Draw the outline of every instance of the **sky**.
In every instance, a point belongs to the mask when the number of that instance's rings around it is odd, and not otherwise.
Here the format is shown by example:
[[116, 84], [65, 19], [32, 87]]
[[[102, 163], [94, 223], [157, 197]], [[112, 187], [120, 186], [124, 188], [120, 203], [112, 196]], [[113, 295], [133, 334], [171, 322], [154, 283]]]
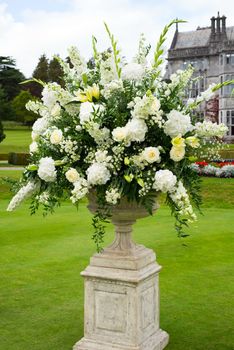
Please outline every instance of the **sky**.
[[[84, 57], [88, 59], [92, 54], [91, 38], [92, 34], [97, 38], [99, 51], [104, 50], [110, 46], [103, 23], [106, 21], [117, 39], [123, 55], [130, 59], [135, 55], [139, 35], [143, 32], [153, 49], [163, 28], [171, 19], [178, 18], [187, 20], [187, 23], [179, 25], [179, 31], [195, 30], [199, 26], [210, 26], [210, 17], [216, 16], [218, 11], [227, 16], [227, 26], [234, 26], [234, 7], [233, 0], [138, 0], [19, 0], [0, 0], [0, 56], [11, 56], [16, 59], [17, 67], [29, 78], [36, 66], [41, 55], [45, 53], [49, 59], [55, 54], [59, 54], [62, 58], [67, 56], [67, 48], [73, 45], [77, 46]], [[170, 45], [175, 29], [174, 27], [169, 34], [166, 48]]]

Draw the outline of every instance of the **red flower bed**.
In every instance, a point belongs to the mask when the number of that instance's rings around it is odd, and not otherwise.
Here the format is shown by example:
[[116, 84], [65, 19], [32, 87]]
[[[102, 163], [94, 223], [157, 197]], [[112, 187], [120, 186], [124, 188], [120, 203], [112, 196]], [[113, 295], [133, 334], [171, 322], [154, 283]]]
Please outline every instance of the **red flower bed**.
[[[234, 161], [229, 162], [225, 161], [223, 162], [217, 162], [213, 163], [215, 162], [210, 163], [210, 164], [211, 165], [221, 168], [224, 166], [229, 165], [234, 165]], [[199, 161], [201, 162], [197, 162], [195, 163], [201, 167], [204, 167], [208, 165], [209, 165], [209, 164], [208, 162], [204, 161]]]

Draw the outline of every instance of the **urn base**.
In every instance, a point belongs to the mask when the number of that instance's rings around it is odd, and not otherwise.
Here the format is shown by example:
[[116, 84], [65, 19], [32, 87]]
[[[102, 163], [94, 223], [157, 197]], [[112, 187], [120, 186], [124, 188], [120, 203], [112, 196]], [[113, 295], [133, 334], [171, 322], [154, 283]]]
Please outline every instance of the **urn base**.
[[163, 350], [167, 345], [169, 341], [169, 335], [164, 331], [160, 329], [148, 339], [146, 341], [139, 345], [134, 346], [134, 345], [119, 345], [111, 343], [107, 343], [94, 341], [84, 338], [83, 338], [78, 342], [74, 345], [73, 350]]

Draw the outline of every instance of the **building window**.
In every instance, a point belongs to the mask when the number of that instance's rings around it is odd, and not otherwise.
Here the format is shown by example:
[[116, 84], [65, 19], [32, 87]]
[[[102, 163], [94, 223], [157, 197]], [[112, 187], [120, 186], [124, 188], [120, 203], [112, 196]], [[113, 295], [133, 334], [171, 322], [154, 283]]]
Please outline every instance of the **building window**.
[[223, 65], [223, 55], [220, 55], [220, 65]]
[[226, 133], [230, 136], [234, 136], [234, 110], [228, 111], [230, 110], [226, 111], [226, 125], [228, 128], [228, 132]]
[[[221, 89], [221, 96], [222, 94], [230, 96], [234, 88], [234, 83], [223, 87], [223, 89]], [[234, 80], [234, 75], [227, 74], [225, 77], [225, 81]]]
[[234, 53], [230, 54], [226, 54], [225, 57], [226, 64], [229, 64], [234, 65]]

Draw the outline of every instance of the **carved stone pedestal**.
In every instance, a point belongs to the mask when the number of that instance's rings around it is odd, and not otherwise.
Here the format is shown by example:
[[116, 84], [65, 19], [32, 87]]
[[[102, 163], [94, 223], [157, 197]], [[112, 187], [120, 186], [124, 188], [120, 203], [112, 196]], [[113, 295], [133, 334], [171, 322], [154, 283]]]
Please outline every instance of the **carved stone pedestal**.
[[[119, 206], [115, 207], [112, 214], [112, 220], [116, 228], [116, 238], [112, 245], [104, 250], [101, 254], [96, 254], [90, 259], [90, 264], [82, 273], [85, 279], [85, 316], [84, 337], [74, 345], [73, 350], [160, 350], [164, 349], [168, 342], [169, 338], [168, 334], [160, 329], [159, 322], [159, 296], [158, 275], [161, 268], [156, 262], [156, 257], [153, 251], [140, 245], [136, 245], [131, 239], [132, 225], [136, 219], [147, 215], [146, 211], [141, 207], [122, 202]], [[90, 209], [93, 213], [95, 210], [95, 206], [91, 201]]]

